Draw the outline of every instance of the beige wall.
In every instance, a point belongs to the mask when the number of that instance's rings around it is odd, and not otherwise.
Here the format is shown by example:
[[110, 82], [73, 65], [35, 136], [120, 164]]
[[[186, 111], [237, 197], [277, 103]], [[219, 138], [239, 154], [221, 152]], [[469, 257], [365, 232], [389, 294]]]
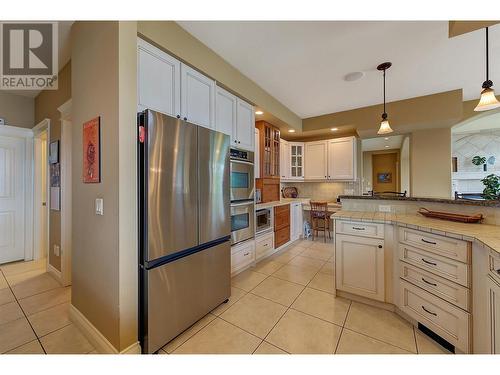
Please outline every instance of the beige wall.
[[[45, 90], [38, 94], [34, 101], [35, 117], [35, 125], [47, 118], [50, 120], [50, 142], [61, 139], [61, 126], [60, 115], [58, 108], [71, 98], [71, 63], [69, 62], [60, 71], [58, 77], [58, 90]], [[49, 246], [48, 251], [49, 263], [58, 270], [61, 271], [61, 260], [60, 256], [55, 255], [53, 249], [56, 244], [60, 246], [61, 242], [61, 220], [60, 211], [49, 210]], [[60, 151], [60, 157], [62, 156]]]
[[[209, 48], [183, 29], [176, 23], [172, 21], [140, 21], [138, 25], [138, 32], [143, 36], [175, 56], [203, 72], [244, 98], [263, 109], [263, 111], [269, 112], [288, 126], [298, 130], [302, 130], [302, 120], [295, 114], [251, 80], [244, 75]], [[249, 51], [249, 58], [255, 58]]]
[[7, 125], [16, 126], [26, 128], [31, 128], [36, 126], [34, 112], [35, 114], [35, 102], [34, 98], [0, 91], [0, 118], [4, 118]]
[[401, 186], [400, 191], [402, 192], [406, 191], [408, 196], [411, 196], [410, 181], [410, 137], [406, 136], [403, 141], [401, 146], [400, 153], [400, 180]]
[[[135, 138], [136, 130], [136, 22], [76, 22], [72, 29], [72, 96], [73, 148], [72, 158], [73, 180], [73, 224], [72, 235], [73, 253], [72, 264], [73, 276], [72, 303], [106, 338], [119, 351], [137, 342], [137, 243], [135, 174], [136, 170]], [[85, 185], [82, 181], [82, 123], [98, 116], [101, 118], [101, 183]], [[104, 216], [94, 215], [95, 198], [104, 198]]]
[[437, 129], [417, 131], [413, 132], [411, 137], [410, 150], [411, 195], [417, 197], [430, 197], [451, 198], [451, 130], [447, 128], [444, 129]]

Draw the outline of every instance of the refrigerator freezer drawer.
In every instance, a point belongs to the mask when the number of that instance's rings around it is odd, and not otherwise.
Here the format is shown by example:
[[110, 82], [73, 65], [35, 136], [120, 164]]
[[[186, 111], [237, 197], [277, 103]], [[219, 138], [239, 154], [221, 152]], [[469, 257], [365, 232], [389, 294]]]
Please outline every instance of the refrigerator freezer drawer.
[[147, 327], [144, 332], [148, 334], [143, 343], [145, 351], [149, 353], [155, 352], [198, 320], [230, 297], [230, 242], [226, 242], [147, 271], [148, 299]]

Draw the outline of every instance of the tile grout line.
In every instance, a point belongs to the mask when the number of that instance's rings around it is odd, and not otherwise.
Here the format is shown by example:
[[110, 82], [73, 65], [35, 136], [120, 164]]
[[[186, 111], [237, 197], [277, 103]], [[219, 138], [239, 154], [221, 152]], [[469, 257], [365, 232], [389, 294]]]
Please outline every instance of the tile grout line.
[[415, 326], [411, 327], [413, 328], [413, 330], [415, 345], [417, 354], [420, 354], [419, 351], [416, 335]]
[[349, 305], [348, 310], [344, 319], [341, 329], [340, 335], [334, 350], [333, 354], [337, 354], [337, 351], [342, 337], [345, 326], [345, 324], [347, 321], [348, 316], [352, 305], [352, 301], [350, 301]]
[[[0, 272], [6, 281], [8, 286], [24, 316], [24, 317], [28, 323], [41, 347], [45, 355], [47, 353], [40, 340], [31, 323], [28, 318], [28, 317], [25, 312], [10, 285], [10, 283], [5, 276], [2, 270], [0, 270]], [[13, 350], [34, 340], [31, 340], [15, 348], [11, 349], [12, 350]]]

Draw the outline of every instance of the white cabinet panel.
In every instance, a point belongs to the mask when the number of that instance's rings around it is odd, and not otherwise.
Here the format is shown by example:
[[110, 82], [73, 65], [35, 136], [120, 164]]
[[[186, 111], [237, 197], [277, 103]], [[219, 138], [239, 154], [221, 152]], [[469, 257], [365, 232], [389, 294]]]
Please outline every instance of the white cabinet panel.
[[303, 211], [301, 203], [291, 203], [291, 226], [290, 231], [291, 241], [294, 241], [300, 238], [302, 234], [303, 222]]
[[308, 179], [324, 180], [327, 179], [327, 141], [318, 141], [316, 142], [309, 142], [305, 144], [305, 178]]
[[255, 259], [255, 240], [249, 240], [231, 247], [231, 271], [232, 275], [233, 275], [246, 268], [250, 265], [254, 263]]
[[229, 135], [231, 138], [231, 142], [234, 142], [233, 131], [234, 124], [236, 123], [236, 119], [237, 97], [220, 87], [216, 87], [216, 130], [225, 134]]
[[177, 60], [164, 52], [141, 39], [138, 39], [137, 81], [138, 99], [138, 110], [141, 111], [147, 108], [173, 116], [180, 116], [180, 91], [181, 63]]
[[498, 284], [490, 277], [488, 277], [488, 313], [487, 318], [488, 328], [488, 332], [490, 340], [490, 354], [500, 354], [500, 284]]
[[348, 137], [342, 138], [333, 139], [328, 141], [328, 178], [334, 180], [352, 180], [356, 179], [356, 144], [355, 137]]
[[288, 179], [290, 176], [290, 148], [289, 144], [286, 140], [282, 139], [280, 139], [280, 178], [283, 179]]
[[255, 117], [254, 110], [253, 106], [238, 98], [237, 101], [237, 110], [236, 127], [235, 132], [233, 129], [233, 136], [236, 135], [237, 144], [238, 148], [241, 148], [246, 150], [253, 151], [254, 149], [255, 135], [254, 131], [255, 125]]
[[361, 237], [349, 235], [336, 234], [336, 281], [337, 289], [358, 295], [381, 301], [385, 300], [384, 269], [384, 240], [380, 239]]
[[191, 123], [199, 125], [208, 128], [215, 129], [215, 82], [187, 65], [181, 64], [181, 117]]
[[289, 142], [290, 156], [289, 160], [290, 164], [290, 172], [289, 179], [304, 179], [304, 143], [300, 142]]

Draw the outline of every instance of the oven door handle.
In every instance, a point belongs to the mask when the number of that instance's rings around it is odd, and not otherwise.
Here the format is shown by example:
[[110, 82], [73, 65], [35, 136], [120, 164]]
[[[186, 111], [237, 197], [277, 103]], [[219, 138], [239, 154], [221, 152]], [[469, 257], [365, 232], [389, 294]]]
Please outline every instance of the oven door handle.
[[238, 207], [252, 205], [254, 204], [254, 200], [250, 200], [248, 201], [234, 203], [232, 201], [230, 205], [232, 207]]
[[239, 160], [235, 159], [231, 159], [230, 162], [233, 163], [237, 163], [249, 165], [253, 166], [254, 164], [254, 163], [246, 161]]

